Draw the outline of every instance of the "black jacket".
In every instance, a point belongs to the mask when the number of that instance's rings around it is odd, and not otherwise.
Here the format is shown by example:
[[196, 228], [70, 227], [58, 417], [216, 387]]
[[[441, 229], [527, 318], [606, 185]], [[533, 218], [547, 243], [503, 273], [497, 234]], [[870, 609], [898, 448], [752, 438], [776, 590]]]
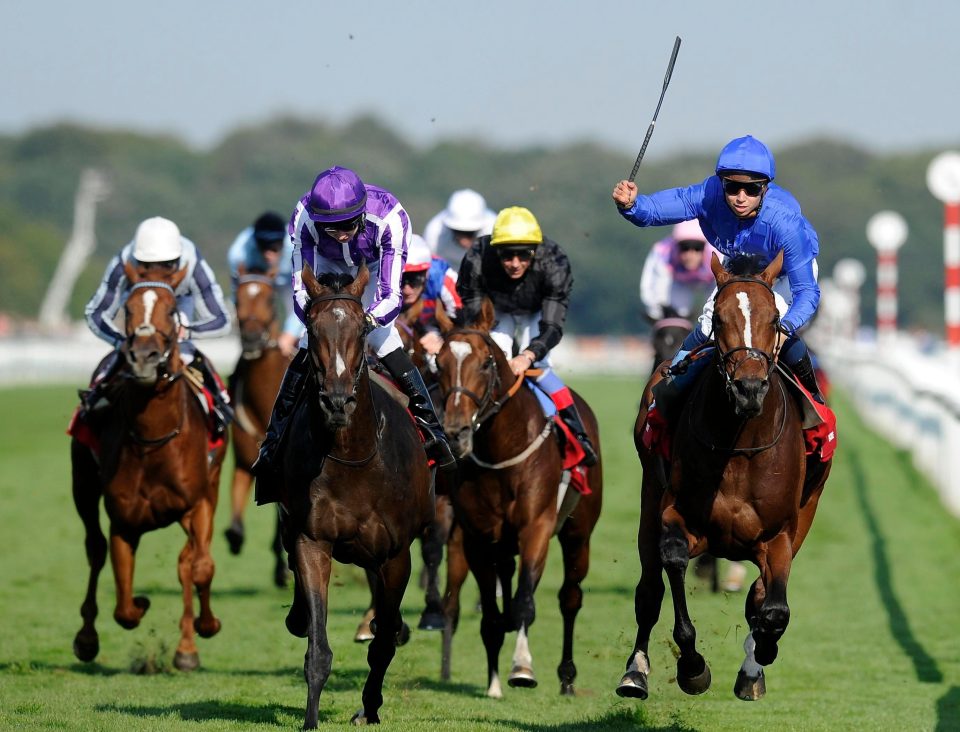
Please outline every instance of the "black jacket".
[[547, 238], [537, 247], [530, 267], [521, 279], [513, 280], [506, 275], [497, 253], [497, 247], [490, 246], [490, 235], [479, 238], [465, 255], [460, 267], [457, 288], [463, 303], [460, 322], [467, 323], [474, 321], [479, 314], [484, 296], [489, 296], [498, 312], [527, 316], [540, 311], [539, 333], [527, 347], [540, 360], [561, 341], [573, 280], [569, 260], [558, 244]]

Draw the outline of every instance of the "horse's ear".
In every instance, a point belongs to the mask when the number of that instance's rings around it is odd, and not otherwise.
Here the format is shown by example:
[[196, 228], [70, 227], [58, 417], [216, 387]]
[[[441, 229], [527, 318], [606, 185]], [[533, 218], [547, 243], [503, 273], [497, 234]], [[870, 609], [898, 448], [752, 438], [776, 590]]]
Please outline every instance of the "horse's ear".
[[357, 274], [353, 281], [346, 289], [349, 294], [361, 299], [369, 281], [369, 271], [365, 261], [362, 261]]
[[717, 253], [713, 251], [711, 258], [711, 269], [717, 282], [718, 287], [726, 283], [730, 278], [730, 274], [723, 266]]
[[182, 282], [185, 277], [187, 273], [187, 267], [185, 266], [172, 275], [169, 283], [172, 288], [176, 290]]
[[128, 260], [124, 263], [123, 267], [126, 278], [131, 285], [141, 280], [136, 268], [132, 262]]
[[323, 293], [324, 287], [319, 284], [309, 263], [304, 262], [301, 274], [301, 278], [305, 289], [311, 300], [318, 297]]
[[760, 278], [769, 285], [772, 286], [781, 271], [784, 257], [784, 251], [782, 248], [773, 260], [760, 275]]
[[434, 317], [440, 328], [442, 334], [446, 335], [449, 331], [453, 330], [455, 326], [452, 320], [446, 312], [442, 302], [438, 299], [436, 305]]
[[485, 296], [482, 302], [480, 312], [473, 326], [478, 330], [489, 332], [495, 323], [495, 315], [494, 306], [490, 298]]

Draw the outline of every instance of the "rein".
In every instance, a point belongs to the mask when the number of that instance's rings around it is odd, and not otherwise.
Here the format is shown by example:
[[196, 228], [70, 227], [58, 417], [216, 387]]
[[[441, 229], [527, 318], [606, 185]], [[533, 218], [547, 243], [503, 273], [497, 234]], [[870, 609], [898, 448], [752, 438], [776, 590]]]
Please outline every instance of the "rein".
[[[697, 430], [693, 418], [693, 409], [688, 409], [688, 425], [690, 431], [701, 445], [715, 452], [722, 452], [732, 455], [743, 455], [752, 456], [765, 451], [777, 445], [783, 434], [787, 419], [786, 394], [782, 379], [778, 379], [777, 383], [779, 387], [781, 398], [781, 419], [779, 427], [775, 436], [769, 443], [757, 446], [747, 447], [724, 447], [716, 445], [700, 434]], [[703, 390], [703, 379], [698, 383], [698, 392]]]

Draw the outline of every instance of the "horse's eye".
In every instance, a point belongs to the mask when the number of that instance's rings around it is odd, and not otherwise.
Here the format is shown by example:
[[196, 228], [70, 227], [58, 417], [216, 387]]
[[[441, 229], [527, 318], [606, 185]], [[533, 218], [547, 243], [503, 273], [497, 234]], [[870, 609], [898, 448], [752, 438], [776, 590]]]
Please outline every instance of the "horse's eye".
[[491, 356], [484, 360], [481, 366], [482, 370], [489, 370], [493, 367], [494, 363], [493, 357]]

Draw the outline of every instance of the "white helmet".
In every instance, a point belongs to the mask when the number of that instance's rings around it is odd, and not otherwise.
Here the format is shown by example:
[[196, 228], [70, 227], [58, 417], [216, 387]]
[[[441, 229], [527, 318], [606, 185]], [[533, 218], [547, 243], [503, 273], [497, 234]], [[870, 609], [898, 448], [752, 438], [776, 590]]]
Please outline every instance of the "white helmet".
[[182, 252], [182, 244], [180, 230], [174, 222], [161, 217], [154, 217], [145, 220], [139, 224], [134, 239], [133, 258], [140, 262], [165, 262], [180, 259]]
[[412, 234], [411, 241], [408, 250], [406, 261], [403, 272], [421, 272], [430, 268], [432, 259], [430, 250], [425, 240], [419, 234]]
[[487, 204], [483, 196], [472, 189], [463, 189], [454, 192], [450, 197], [447, 207], [442, 216], [443, 224], [450, 229], [458, 231], [480, 231], [486, 223]]

